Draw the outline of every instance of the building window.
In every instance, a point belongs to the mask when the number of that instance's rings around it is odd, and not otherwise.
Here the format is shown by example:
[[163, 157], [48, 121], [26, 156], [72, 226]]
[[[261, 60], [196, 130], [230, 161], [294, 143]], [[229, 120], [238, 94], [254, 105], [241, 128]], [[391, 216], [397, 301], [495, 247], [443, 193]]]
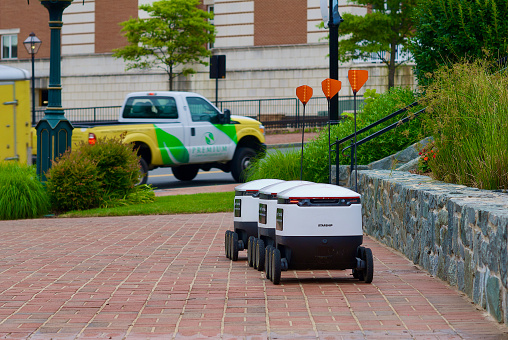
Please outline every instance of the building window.
[[48, 106], [48, 96], [49, 92], [48, 89], [40, 89], [39, 100], [39, 106]]
[[18, 43], [17, 39], [17, 35], [3, 35], [1, 38], [2, 49], [1, 58], [4, 59], [16, 59], [17, 57], [17, 47]]

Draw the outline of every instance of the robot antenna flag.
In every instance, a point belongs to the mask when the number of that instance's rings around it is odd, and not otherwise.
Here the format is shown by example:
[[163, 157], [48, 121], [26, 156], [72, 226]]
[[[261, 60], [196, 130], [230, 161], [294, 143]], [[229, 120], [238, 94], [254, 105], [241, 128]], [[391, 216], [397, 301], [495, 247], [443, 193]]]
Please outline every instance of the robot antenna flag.
[[301, 85], [303, 86], [299, 86], [296, 90], [296, 94], [298, 98], [302, 103], [303, 105], [302, 128], [302, 134], [301, 153], [300, 176], [300, 180], [302, 180], [303, 176], [303, 151], [304, 141], [305, 119], [305, 110], [307, 102], [310, 100], [313, 94], [313, 89], [310, 87], [306, 85]]

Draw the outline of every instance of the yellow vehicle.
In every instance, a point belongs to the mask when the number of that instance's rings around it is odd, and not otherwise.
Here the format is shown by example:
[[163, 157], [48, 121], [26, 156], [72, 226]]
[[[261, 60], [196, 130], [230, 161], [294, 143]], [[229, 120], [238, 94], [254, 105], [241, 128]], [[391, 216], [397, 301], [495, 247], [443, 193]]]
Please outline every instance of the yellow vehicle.
[[244, 171], [257, 153], [266, 151], [264, 129], [259, 121], [247, 117], [231, 116], [228, 109], [223, 114], [204, 97], [196, 93], [188, 92], [161, 92], [138, 92], [127, 95], [117, 121], [94, 123], [73, 123], [72, 144], [83, 141], [93, 145], [98, 138], [120, 136], [124, 136], [124, 141], [133, 144], [140, 157], [141, 170], [144, 175], [141, 183], [146, 183], [148, 170], [160, 167], [171, 167], [175, 178], [186, 182], [194, 179], [200, 169], [207, 171], [214, 167], [230, 173], [237, 182], [244, 181]]
[[31, 135], [30, 91], [30, 77], [28, 71], [21, 69], [0, 65], [0, 161], [6, 161], [15, 160], [24, 163], [31, 164], [31, 150], [32, 146]]

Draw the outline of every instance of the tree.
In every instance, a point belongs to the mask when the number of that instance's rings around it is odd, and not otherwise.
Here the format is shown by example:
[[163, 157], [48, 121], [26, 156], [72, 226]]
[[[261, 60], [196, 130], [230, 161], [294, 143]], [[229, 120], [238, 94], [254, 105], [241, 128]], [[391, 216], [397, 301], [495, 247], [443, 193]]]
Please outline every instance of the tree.
[[[198, 9], [199, 0], [162, 0], [155, 2], [151, 5], [141, 5], [139, 8], [147, 12], [151, 18], [146, 19], [132, 18], [120, 24], [129, 44], [123, 48], [115, 49], [113, 56], [117, 58], [122, 58], [128, 62], [126, 70], [137, 68], [141, 69], [160, 68], [167, 72], [169, 79], [169, 89], [173, 91], [173, 79], [177, 76], [195, 73], [194, 69], [184, 66], [191, 63], [209, 64], [202, 59], [211, 55], [211, 51], [207, 49], [207, 44], [213, 43], [215, 39], [215, 28], [208, 20], [213, 18], [213, 14]], [[183, 66], [179, 71], [174, 70], [179, 66]]]
[[450, 65], [459, 61], [464, 58], [474, 59], [478, 58], [496, 60], [506, 55], [508, 44], [508, 0], [484, 0], [480, 1], [460, 0], [420, 0], [415, 11], [415, 25], [416, 33], [412, 41], [410, 48], [416, 63], [416, 75], [420, 85], [428, 85], [431, 80], [430, 75], [442, 65]]
[[400, 53], [407, 52], [408, 40], [413, 34], [413, 27], [412, 12], [417, 0], [405, 0], [401, 1], [387, 0], [353, 0], [353, 2], [359, 5], [365, 6], [369, 9], [367, 14], [363, 15], [356, 15], [349, 13], [345, 13], [341, 14], [344, 20], [339, 27], [339, 39], [343, 37], [339, 42], [339, 61], [344, 62], [354, 60], [370, 58], [374, 52], [379, 58], [388, 68], [388, 88], [394, 87], [396, 68], [401, 65], [404, 61], [398, 62], [395, 59], [398, 47], [402, 46]]

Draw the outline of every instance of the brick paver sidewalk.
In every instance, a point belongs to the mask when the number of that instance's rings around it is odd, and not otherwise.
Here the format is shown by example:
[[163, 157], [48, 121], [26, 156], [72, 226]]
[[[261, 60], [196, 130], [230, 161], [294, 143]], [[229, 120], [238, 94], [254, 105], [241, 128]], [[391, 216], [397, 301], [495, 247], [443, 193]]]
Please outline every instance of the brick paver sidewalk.
[[[266, 143], [267, 145], [276, 146], [282, 144], [296, 144], [300, 143], [301, 146], [302, 136], [301, 132], [294, 132], [292, 133], [270, 133], [265, 135]], [[319, 133], [315, 132], [305, 132], [303, 138], [304, 136], [304, 142], [308, 142], [311, 141], [318, 136]]]
[[420, 270], [400, 255], [368, 238], [364, 242], [372, 248], [375, 258], [375, 276], [372, 284], [360, 283], [352, 278], [349, 271], [283, 271], [281, 285], [276, 286], [263, 278], [263, 274], [247, 266], [244, 253], [238, 262], [230, 262], [224, 255], [224, 231], [232, 226], [232, 213], [211, 214], [69, 219], [47, 219], [0, 222], [0, 339], [162, 339], [183, 338], [262, 339], [266, 338], [351, 339], [507, 339], [506, 327], [497, 324], [455, 290]]

